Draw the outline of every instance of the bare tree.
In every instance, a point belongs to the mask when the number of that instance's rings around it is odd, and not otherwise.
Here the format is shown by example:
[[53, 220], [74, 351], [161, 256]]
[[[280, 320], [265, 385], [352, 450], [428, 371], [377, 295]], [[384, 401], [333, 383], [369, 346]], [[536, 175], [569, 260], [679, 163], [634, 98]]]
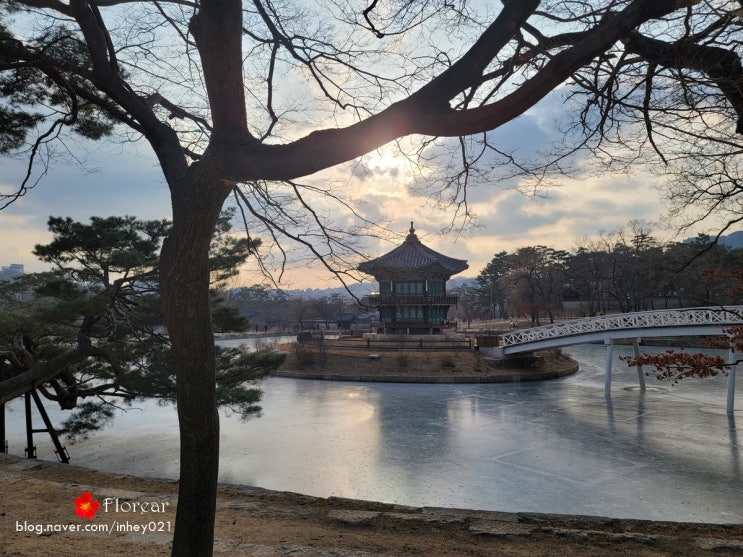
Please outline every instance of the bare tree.
[[712, 238], [715, 242], [727, 231], [735, 230], [735, 226], [743, 221], [743, 169], [740, 165], [741, 146], [735, 143], [723, 147], [724, 156], [719, 155], [708, 157], [700, 153], [699, 157], [686, 159], [677, 171], [675, 168], [671, 179], [662, 185], [662, 191], [669, 203], [670, 208], [667, 219], [671, 227], [678, 229], [679, 233], [686, 233], [694, 226], [705, 223], [718, 233]]
[[550, 323], [554, 323], [554, 310], [562, 304], [562, 292], [565, 282], [564, 274], [567, 252], [543, 246], [522, 247], [509, 257], [509, 272], [508, 279], [513, 285], [512, 302], [523, 310], [527, 310], [530, 315], [532, 326], [540, 324], [540, 309], [548, 315]]
[[[17, 190], [5, 196], [6, 205], [24, 194], [37, 182], [42, 155], [71, 132], [95, 138], [116, 132], [147, 141], [157, 157], [171, 193], [173, 229], [160, 255], [161, 291], [165, 314], [177, 361], [181, 473], [173, 555], [211, 555], [219, 447], [219, 425], [215, 401], [215, 352], [209, 309], [209, 242], [224, 201], [232, 194], [239, 200], [249, 233], [261, 227], [263, 240], [284, 238], [303, 247], [341, 277], [348, 276], [342, 260], [356, 253], [343, 234], [355, 231], [335, 220], [325, 202], [334, 201], [364, 225], [364, 216], [331, 184], [298, 179], [354, 159], [397, 139], [424, 137], [413, 150], [422, 164], [437, 165], [434, 156], [454, 156], [460, 168], [431, 183], [438, 198], [468, 216], [468, 186], [490, 167], [512, 168], [540, 182], [549, 168], [564, 169], [578, 149], [591, 149], [600, 163], [628, 164], [640, 159], [672, 164], [696, 154], [687, 139], [708, 145], [701, 154], [724, 160], [737, 148], [743, 113], [739, 48], [739, 3], [732, 1], [693, 0], [503, 1], [502, 8], [478, 11], [464, 1], [425, 0], [406, 2], [281, 2], [274, 0], [179, 0], [156, 2], [134, 0], [14, 0], [0, 5], [0, 94], [0, 150], [24, 150], [30, 161], [28, 174]], [[575, 107], [576, 139], [544, 163], [527, 164], [492, 142], [487, 133], [525, 112], [554, 90], [567, 94], [568, 107]], [[2, 389], [2, 401], [23, 391]], [[24, 378], [28, 383], [51, 379], [45, 375]]]

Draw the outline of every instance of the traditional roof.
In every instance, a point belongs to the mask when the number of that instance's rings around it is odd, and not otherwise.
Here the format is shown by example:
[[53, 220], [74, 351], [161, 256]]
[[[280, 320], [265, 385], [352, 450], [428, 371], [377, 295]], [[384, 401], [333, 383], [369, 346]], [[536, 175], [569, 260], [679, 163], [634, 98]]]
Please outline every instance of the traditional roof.
[[466, 270], [468, 266], [467, 261], [449, 257], [439, 253], [423, 245], [418, 238], [411, 221], [411, 227], [404, 243], [386, 254], [377, 258], [360, 264], [358, 270], [376, 277], [403, 274], [432, 274], [450, 276]]

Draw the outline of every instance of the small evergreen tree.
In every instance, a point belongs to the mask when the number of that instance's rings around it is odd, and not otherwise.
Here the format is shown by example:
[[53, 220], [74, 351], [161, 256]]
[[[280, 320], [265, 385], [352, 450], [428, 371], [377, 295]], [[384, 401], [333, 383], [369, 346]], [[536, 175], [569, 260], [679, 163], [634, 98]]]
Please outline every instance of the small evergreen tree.
[[[36, 246], [34, 253], [43, 261], [52, 265], [52, 271], [25, 275], [12, 282], [1, 283], [0, 357], [9, 363], [6, 375], [20, 379], [39, 368], [48, 370], [43, 381], [33, 383], [44, 397], [73, 412], [62, 427], [70, 439], [82, 438], [110, 423], [114, 415], [114, 408], [144, 398], [175, 399], [175, 366], [161, 310], [157, 261], [160, 247], [170, 230], [169, 221], [144, 221], [126, 217], [92, 217], [88, 225], [66, 218], [51, 217], [47, 223], [54, 239], [48, 244]], [[219, 348], [217, 381], [219, 403], [247, 418], [261, 410], [257, 405], [261, 394], [254, 381], [275, 369], [284, 357], [278, 354]], [[212, 244], [211, 268], [214, 286], [221, 286], [258, 247], [259, 241], [229, 236], [231, 213], [226, 211], [220, 219]], [[219, 330], [239, 330], [247, 327], [247, 320], [215, 294], [213, 310]]]

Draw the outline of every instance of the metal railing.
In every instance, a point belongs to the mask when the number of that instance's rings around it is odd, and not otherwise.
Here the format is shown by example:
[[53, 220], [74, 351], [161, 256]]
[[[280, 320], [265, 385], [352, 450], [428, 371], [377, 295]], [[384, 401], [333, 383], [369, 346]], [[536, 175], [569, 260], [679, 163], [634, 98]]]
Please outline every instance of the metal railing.
[[399, 304], [412, 305], [416, 304], [423, 305], [455, 305], [458, 300], [458, 296], [454, 295], [434, 295], [420, 294], [416, 295], [412, 294], [403, 295], [397, 294], [388, 295], [372, 294], [367, 296], [367, 302], [369, 306], [376, 307], [382, 305], [392, 305]]
[[428, 340], [423, 338], [407, 339], [403, 334], [400, 339], [328, 339], [315, 336], [300, 335], [297, 339], [298, 344], [328, 349], [339, 349], [345, 351], [360, 351], [369, 352], [410, 350], [425, 351], [467, 351], [472, 350], [472, 341], [468, 339], [434, 339]]
[[372, 321], [372, 328], [393, 327], [433, 327], [439, 329], [452, 329], [456, 328], [456, 323], [451, 323], [444, 321], [425, 321], [422, 319], [417, 320], [407, 319], [406, 320], [386, 321]]
[[730, 307], [711, 307], [653, 311], [606, 315], [523, 329], [502, 334], [500, 338], [503, 347], [575, 335], [582, 335], [604, 331], [635, 330], [706, 325], [743, 325], [743, 306], [734, 306]]

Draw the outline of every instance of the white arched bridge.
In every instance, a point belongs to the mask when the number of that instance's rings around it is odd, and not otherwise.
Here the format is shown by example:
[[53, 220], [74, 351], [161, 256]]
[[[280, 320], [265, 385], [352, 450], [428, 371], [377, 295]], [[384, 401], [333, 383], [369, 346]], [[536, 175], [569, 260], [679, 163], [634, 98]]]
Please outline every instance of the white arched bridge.
[[[497, 347], [489, 349], [496, 357], [505, 358], [511, 355], [548, 348], [602, 341], [607, 346], [605, 392], [609, 397], [611, 385], [612, 346], [615, 340], [633, 338], [636, 354], [640, 353], [638, 345], [641, 338], [664, 337], [725, 335], [730, 328], [743, 325], [743, 306], [690, 308], [605, 315], [589, 318], [568, 321], [514, 331], [500, 335]], [[727, 412], [733, 412], [735, 384], [736, 358], [731, 352], [728, 359], [731, 367], [728, 377]], [[638, 371], [641, 388], [645, 388], [643, 371], [640, 367]]]

